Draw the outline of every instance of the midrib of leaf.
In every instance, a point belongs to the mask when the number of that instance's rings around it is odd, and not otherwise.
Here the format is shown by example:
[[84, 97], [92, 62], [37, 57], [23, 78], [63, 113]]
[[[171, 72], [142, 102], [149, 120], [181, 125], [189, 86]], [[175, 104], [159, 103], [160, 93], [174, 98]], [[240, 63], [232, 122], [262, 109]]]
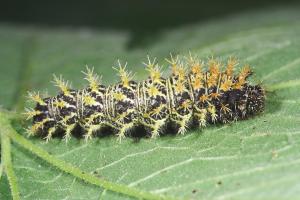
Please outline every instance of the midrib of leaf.
[[50, 164], [67, 173], [72, 175], [77, 178], [91, 184], [105, 188], [105, 189], [123, 194], [141, 199], [158, 200], [175, 200], [175, 198], [162, 195], [153, 194], [149, 192], [142, 191], [122, 184], [119, 184], [104, 180], [91, 175], [70, 164], [51, 155], [46, 151], [39, 147], [33, 144], [16, 132], [11, 125], [11, 123], [7, 117], [5, 113], [0, 113], [1, 120], [0, 123], [0, 127], [2, 146], [3, 163], [7, 172], [8, 177], [12, 193], [14, 199], [19, 200], [19, 193], [17, 184], [17, 180], [12, 169], [12, 166], [10, 154], [10, 138], [24, 148], [28, 150], [32, 153], [46, 161]]
[[1, 161], [0, 178], [1, 180], [2, 170], [3, 168], [7, 176], [9, 183], [13, 199], [15, 200], [19, 200], [20, 198], [19, 190], [18, 188], [17, 179], [14, 172], [11, 157], [11, 143], [10, 139], [5, 133], [7, 130], [7, 124], [5, 124], [5, 117], [2, 118], [1, 114], [0, 113], [1, 118], [0, 123], [1, 128], [0, 132], [1, 144], [1, 154], [2, 158]]

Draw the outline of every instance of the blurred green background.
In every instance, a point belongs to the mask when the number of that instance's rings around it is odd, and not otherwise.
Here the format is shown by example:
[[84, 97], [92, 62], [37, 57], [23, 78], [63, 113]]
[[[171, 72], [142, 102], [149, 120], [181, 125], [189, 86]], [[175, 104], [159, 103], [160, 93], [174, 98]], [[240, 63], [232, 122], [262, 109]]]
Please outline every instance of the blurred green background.
[[128, 48], [137, 48], [146, 45], [159, 35], [160, 32], [167, 29], [172, 29], [184, 25], [216, 19], [256, 10], [261, 10], [289, 6], [294, 6], [298, 7], [300, 4], [298, 0], [250, 0], [246, 1], [234, 0], [221, 1], [211, 0], [187, 0], [183, 1], [177, 0], [132, 0], [122, 1], [118, 0], [80, 1], [44, 1], [34, 0], [20, 1], [15, 0], [3, 2], [0, 8], [0, 21], [3, 23], [10, 23], [26, 25], [49, 26], [93, 27], [99, 29], [113, 29], [130, 31], [131, 37], [127, 45]]

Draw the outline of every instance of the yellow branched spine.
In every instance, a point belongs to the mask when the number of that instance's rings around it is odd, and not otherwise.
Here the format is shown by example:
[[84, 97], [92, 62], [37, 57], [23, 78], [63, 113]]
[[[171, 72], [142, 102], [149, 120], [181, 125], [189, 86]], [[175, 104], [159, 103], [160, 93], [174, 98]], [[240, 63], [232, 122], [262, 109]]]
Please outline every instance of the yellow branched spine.
[[83, 78], [88, 81], [89, 85], [89, 87], [93, 90], [91, 91], [97, 92], [99, 88], [100, 83], [100, 79], [98, 75], [94, 73], [94, 67], [90, 69], [86, 64], [86, 72], [82, 71], [82, 73], [87, 77]]
[[113, 67], [113, 69], [115, 69], [119, 74], [119, 76], [123, 85], [125, 86], [123, 87], [129, 87], [129, 82], [132, 78], [132, 73], [127, 71], [126, 69], [127, 65], [127, 61], [125, 64], [126, 65], [121, 66], [123, 65], [121, 63], [119, 59], [118, 61], [118, 67]]
[[151, 79], [155, 82], [159, 82], [161, 78], [162, 75], [161, 68], [156, 62], [156, 58], [152, 59], [154, 60], [152, 62], [149, 56], [147, 56], [148, 63], [143, 63], [146, 67], [146, 69], [149, 73]]

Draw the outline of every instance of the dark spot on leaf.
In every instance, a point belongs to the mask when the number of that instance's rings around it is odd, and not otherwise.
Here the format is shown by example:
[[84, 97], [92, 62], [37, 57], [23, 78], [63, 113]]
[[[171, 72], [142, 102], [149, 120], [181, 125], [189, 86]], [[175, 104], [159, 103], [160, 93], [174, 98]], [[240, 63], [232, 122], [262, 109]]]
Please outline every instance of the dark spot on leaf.
[[222, 185], [222, 181], [218, 181], [217, 183], [218, 185]]
[[195, 189], [193, 190], [192, 191], [193, 194], [197, 192], [197, 190]]
[[99, 178], [105, 179], [100, 175], [99, 174], [95, 175], [98, 179]]

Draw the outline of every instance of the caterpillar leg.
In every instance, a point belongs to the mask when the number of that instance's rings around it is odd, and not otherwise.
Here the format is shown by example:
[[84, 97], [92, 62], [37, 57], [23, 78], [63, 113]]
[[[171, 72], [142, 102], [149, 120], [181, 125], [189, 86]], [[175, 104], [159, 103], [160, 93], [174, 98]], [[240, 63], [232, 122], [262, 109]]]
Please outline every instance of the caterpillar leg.
[[163, 126], [165, 125], [166, 119], [161, 119], [163, 120], [158, 120], [152, 125], [151, 138], [157, 138], [155, 137], [159, 136], [159, 134]]
[[220, 111], [220, 115], [219, 117], [221, 122], [225, 124], [226, 123], [227, 123], [232, 120], [233, 115], [231, 109], [230, 109], [228, 104], [221, 104]]
[[47, 119], [40, 121], [42, 122], [36, 123], [34, 124], [33, 127], [37, 125], [38, 124], [40, 125], [39, 130], [36, 132], [46, 133], [46, 136], [44, 138], [46, 141], [47, 142], [52, 138], [53, 134], [57, 131], [58, 127], [53, 119], [49, 118]]
[[176, 120], [175, 122], [178, 126], [179, 128], [177, 132], [179, 134], [180, 134], [184, 135], [186, 132], [191, 121], [192, 117], [192, 113], [182, 116], [180, 116], [179, 120]]
[[211, 121], [212, 122], [214, 123], [218, 121], [218, 116], [216, 112], [217, 112], [215, 106], [214, 105], [210, 105], [207, 110], [209, 114]]
[[101, 129], [101, 128], [104, 126], [100, 124], [98, 125], [91, 125], [85, 128], [86, 132], [85, 136], [84, 134], [85, 141], [87, 141], [92, 138], [94, 133]]
[[59, 126], [64, 130], [64, 135], [63, 137], [66, 142], [68, 142], [70, 140], [72, 132], [76, 126], [78, 121], [77, 118], [77, 117], [76, 113], [69, 113], [69, 115], [65, 115], [64, 118], [63, 116], [59, 122]]
[[199, 128], [206, 127], [207, 123], [207, 113], [208, 113], [207, 109], [203, 108], [201, 109], [195, 109], [194, 116], [197, 122], [198, 122]]
[[131, 123], [119, 125], [121, 127], [119, 128], [118, 129], [118, 134], [117, 132], [118, 140], [121, 141], [124, 137], [125, 139], [126, 133], [128, 133], [135, 125], [135, 123], [131, 122]]
[[103, 115], [103, 113], [95, 113], [89, 116], [85, 116], [84, 122], [83, 120], [80, 124], [85, 130], [87, 132], [84, 135], [85, 141], [92, 138], [94, 133], [100, 130], [101, 130], [101, 128], [105, 126], [105, 121], [106, 121]]
[[43, 131], [44, 127], [43, 129], [45, 123], [43, 119], [42, 121], [34, 122], [34, 124], [26, 129], [27, 135], [29, 136], [33, 136], [37, 134], [38, 132]]
[[116, 130], [117, 130], [117, 136], [119, 141], [121, 141], [124, 137], [125, 139], [126, 134], [137, 125], [137, 113], [135, 109], [128, 109], [128, 110], [121, 112], [120, 111], [122, 110], [118, 110], [118, 112], [116, 116], [115, 117], [111, 117], [109, 121], [109, 126], [110, 126]]
[[69, 124], [71, 125], [67, 125], [65, 128], [65, 135], [63, 137], [66, 142], [68, 142], [70, 140], [72, 131], [73, 131], [76, 126], [76, 124]]
[[191, 121], [192, 117], [192, 113], [189, 113], [185, 115], [181, 115], [177, 112], [174, 110], [173, 109], [171, 116], [171, 122], [173, 122], [173, 125], [174, 123], [177, 129], [177, 134], [183, 134], [181, 135], [185, 134]]
[[141, 122], [141, 124], [148, 129], [149, 129], [149, 130], [151, 137], [151, 138], [155, 138], [155, 137], [159, 136], [160, 133], [162, 129], [166, 124], [167, 118], [163, 118], [158, 120], [156, 119], [154, 119], [150, 117], [145, 117]]
[[137, 111], [134, 109], [128, 109], [124, 111], [120, 110], [116, 110], [117, 112], [115, 116], [109, 116], [107, 120], [107, 124], [115, 130], [117, 131], [117, 136], [119, 141], [120, 141], [127, 136], [125, 135], [128, 134], [130, 130], [132, 130], [137, 124]]
[[54, 126], [48, 129], [46, 137], [44, 138], [46, 141], [46, 142], [50, 141], [54, 133], [56, 132], [57, 128], [58, 127]]
[[203, 109], [201, 115], [200, 113], [199, 122], [199, 126], [202, 127], [206, 127], [207, 123], [207, 118], [206, 120], [207, 116], [206, 118], [207, 113], [206, 109]]

